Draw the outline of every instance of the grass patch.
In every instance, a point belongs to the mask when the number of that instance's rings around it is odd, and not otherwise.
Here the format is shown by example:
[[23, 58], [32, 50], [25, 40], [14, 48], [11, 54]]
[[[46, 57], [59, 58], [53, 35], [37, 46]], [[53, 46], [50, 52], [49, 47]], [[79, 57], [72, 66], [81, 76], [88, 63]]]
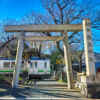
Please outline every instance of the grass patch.
[[65, 82], [62, 80], [58, 80], [58, 82]]
[[21, 77], [19, 77], [19, 81], [22, 81], [24, 79]]
[[66, 80], [58, 80], [58, 82], [62, 83], [62, 82], [66, 83], [68, 81]]

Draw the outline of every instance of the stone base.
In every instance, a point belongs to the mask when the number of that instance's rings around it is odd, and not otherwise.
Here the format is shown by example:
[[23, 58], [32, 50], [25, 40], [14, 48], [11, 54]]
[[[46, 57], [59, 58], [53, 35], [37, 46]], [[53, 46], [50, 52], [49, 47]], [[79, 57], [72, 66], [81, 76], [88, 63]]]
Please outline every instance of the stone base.
[[[94, 76], [90, 77], [82, 76], [81, 79], [80, 86], [81, 94], [86, 97], [89, 97], [96, 98], [100, 97], [100, 81], [96, 78], [92, 77]], [[98, 81], [97, 82], [97, 80], [98, 80]]]
[[81, 94], [86, 97], [91, 98], [100, 98], [100, 84], [85, 84], [87, 85], [82, 84], [81, 87]]
[[87, 85], [88, 93], [88, 97], [93, 97], [91, 98], [96, 97], [100, 97], [100, 84], [94, 83], [96, 84], [89, 84]]

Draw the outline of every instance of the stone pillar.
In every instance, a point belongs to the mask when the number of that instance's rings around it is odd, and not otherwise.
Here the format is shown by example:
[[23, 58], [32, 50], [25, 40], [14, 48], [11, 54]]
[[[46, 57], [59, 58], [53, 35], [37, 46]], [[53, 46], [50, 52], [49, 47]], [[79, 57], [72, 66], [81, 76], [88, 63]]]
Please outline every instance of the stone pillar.
[[24, 46], [23, 39], [23, 34], [25, 33], [20, 33], [18, 37], [18, 43], [17, 50], [16, 59], [15, 68], [13, 73], [13, 77], [12, 86], [13, 88], [17, 88], [18, 87], [19, 77], [20, 72], [21, 68], [22, 60], [22, 55]]
[[68, 43], [68, 39], [67, 32], [64, 34], [66, 34], [63, 42], [64, 52], [65, 65], [66, 67], [67, 77], [68, 89], [71, 89], [72, 87], [72, 80], [73, 76], [72, 71], [72, 66], [70, 56]]
[[83, 27], [84, 41], [84, 47], [85, 55], [86, 69], [86, 75], [82, 75], [81, 78], [81, 94], [85, 96], [86, 97], [93, 97], [93, 96], [96, 92], [96, 85], [95, 81], [96, 77], [95, 65], [94, 56], [93, 49], [92, 38], [91, 31], [90, 20], [89, 19], [85, 19], [84, 21], [83, 19]]
[[93, 46], [92, 40], [91, 29], [91, 25], [90, 27], [91, 24], [89, 19], [85, 19], [84, 21], [83, 19], [83, 27], [84, 41], [84, 45], [85, 55], [86, 69], [86, 75], [89, 76], [95, 76], [96, 75], [95, 68], [95, 63], [94, 59]]

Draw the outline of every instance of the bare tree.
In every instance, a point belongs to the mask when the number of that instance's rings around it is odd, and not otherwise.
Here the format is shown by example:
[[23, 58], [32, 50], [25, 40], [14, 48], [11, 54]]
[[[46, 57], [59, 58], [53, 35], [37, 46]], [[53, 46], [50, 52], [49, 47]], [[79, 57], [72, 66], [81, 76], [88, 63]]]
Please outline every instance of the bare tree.
[[[92, 2], [89, 1], [91, 0], [86, 0], [89, 2], [84, 3], [78, 0], [41, 0], [41, 2], [43, 6], [46, 10], [47, 13], [45, 15], [41, 15], [38, 17], [40, 20], [40, 22], [47, 24], [69, 24], [82, 23], [82, 20], [85, 18], [91, 18], [92, 14], [93, 16], [92, 10], [93, 12], [92, 7], [93, 7]], [[77, 32], [69, 32], [69, 42], [70, 44], [76, 42], [80, 42], [80, 38], [81, 32], [75, 31]], [[57, 46], [59, 50], [63, 55], [63, 50], [61, 46], [60, 47], [60, 42], [57, 42]], [[49, 35], [53, 35], [50, 33], [46, 34]], [[91, 10], [89, 9], [90, 7], [91, 9]]]
[[[93, 0], [88, 0], [85, 2], [86, 1], [74, 0], [41, 0], [42, 5], [45, 11], [43, 12], [45, 13], [36, 13], [32, 12], [32, 13], [24, 17], [22, 21], [23, 21], [23, 24], [79, 24], [83, 22], [81, 21], [85, 18], [90, 18], [93, 24], [95, 21], [95, 17], [97, 16], [94, 16], [94, 11], [96, 15], [96, 11], [93, 9], [95, 9], [95, 5], [97, 5], [96, 3], [94, 6]], [[68, 36], [70, 46], [73, 43], [80, 43], [80, 45], [83, 45], [83, 41], [81, 41], [83, 36], [82, 33], [83, 32], [74, 31], [76, 32], [68, 32]], [[63, 49], [61, 45], [60, 46], [61, 42], [62, 41], [57, 42], [57, 47], [59, 51], [60, 51], [62, 55], [64, 54], [63, 51]], [[52, 32], [44, 32], [44, 34], [48, 36], [52, 36]], [[59, 33], [54, 35], [58, 35], [60, 36], [64, 34]], [[80, 46], [82, 50], [83, 47], [84, 46]], [[39, 56], [41, 52], [39, 50]], [[81, 58], [81, 56], [83, 54], [79, 54]], [[42, 48], [42, 47], [43, 46], [39, 47]]]
[[[43, 13], [36, 13], [32, 12], [32, 13], [27, 15], [23, 17], [24, 18], [19, 21], [21, 22], [16, 24], [70, 24], [77, 23], [75, 24], [82, 23], [83, 18], [90, 18], [92, 21], [93, 22], [95, 18], [93, 11], [94, 7], [93, 3], [91, 2], [94, 0], [87, 0], [87, 2], [82, 1], [78, 0], [41, 0], [42, 5], [45, 10], [45, 12]], [[82, 32], [74, 31], [76, 32], [70, 32], [68, 33], [69, 43], [70, 44], [77, 42], [80, 43], [81, 41], [80, 36], [82, 36]], [[62, 42], [57, 42], [57, 47], [63, 56], [64, 52], [63, 54], [63, 49], [61, 45], [59, 44]], [[52, 32], [44, 32], [45, 35], [52, 36]], [[15, 22], [13, 21], [11, 22], [10, 20], [10, 23], [16, 23], [16, 20]], [[40, 55], [41, 51], [38, 51], [39, 55]], [[42, 46], [41, 45], [39, 50], [41, 50]], [[58, 33], [61, 35], [64, 35], [60, 33]]]
[[[14, 37], [14, 33], [7, 32], [6, 33], [4, 29], [5, 27], [4, 26], [8, 24], [15, 24], [17, 22], [14, 20], [7, 19], [2, 21], [1, 20], [0, 27], [0, 35], [1, 33], [0, 38], [0, 53], [2, 56], [3, 52], [8, 51], [9, 51], [10, 54], [10, 50], [9, 45], [11, 42], [12, 41], [17, 39]], [[6, 54], [6, 53], [5, 52], [5, 54]]]
[[[46, 14], [42, 15], [39, 16], [41, 21], [42, 22], [46, 24], [79, 24], [83, 22], [81, 21], [85, 18], [89, 18], [92, 22], [92, 25], [95, 21], [96, 16], [93, 16], [97, 13], [95, 9], [95, 8], [97, 4], [92, 2], [94, 1], [92, 0], [87, 0], [87, 2], [78, 0], [41, 0], [41, 2], [46, 11]], [[82, 32], [75, 31], [73, 32], [68, 32], [68, 36], [70, 46], [73, 43], [80, 43], [80, 47], [75, 50], [79, 52], [76, 53], [76, 57], [77, 56], [80, 67], [80, 72], [82, 67], [82, 63], [83, 47], [83, 37]], [[62, 45], [61, 47], [60, 42], [57, 42], [57, 47], [63, 56], [64, 53], [63, 52]], [[47, 35], [52, 35], [52, 33], [48, 33]], [[61, 33], [60, 35], [62, 35]]]

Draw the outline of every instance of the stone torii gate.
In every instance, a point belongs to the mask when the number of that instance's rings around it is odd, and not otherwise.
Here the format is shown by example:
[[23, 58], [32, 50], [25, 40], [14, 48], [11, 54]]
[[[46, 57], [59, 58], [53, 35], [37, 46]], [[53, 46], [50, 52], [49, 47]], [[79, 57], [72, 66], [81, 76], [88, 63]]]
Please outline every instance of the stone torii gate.
[[[83, 24], [68, 24], [62, 25], [64, 24], [57, 25], [51, 24], [53, 25], [43, 25], [45, 24], [41, 25], [9, 25], [5, 26], [5, 31], [8, 32], [20, 32], [18, 39], [18, 44], [16, 58], [16, 66], [14, 72], [13, 80], [12, 84], [13, 88], [17, 88], [18, 86], [18, 79], [20, 71], [21, 64], [22, 60], [23, 46], [23, 40], [31, 40], [29, 41], [36, 40], [57, 40], [55, 41], [63, 40], [64, 50], [65, 65], [66, 65], [67, 76], [68, 88], [71, 89], [72, 87], [72, 67], [69, 53], [68, 40], [67, 32], [82, 31], [83, 29], [84, 37], [84, 42], [85, 54], [86, 70], [86, 77], [88, 77], [95, 76], [96, 72], [95, 74], [95, 65], [94, 60], [93, 49], [91, 33], [91, 27], [90, 20], [88, 19], [84, 19], [83, 22]], [[62, 32], [64, 35], [64, 37], [48, 37], [50, 36], [44, 37], [38, 37], [40, 36], [32, 37], [24, 37], [24, 32]]]

